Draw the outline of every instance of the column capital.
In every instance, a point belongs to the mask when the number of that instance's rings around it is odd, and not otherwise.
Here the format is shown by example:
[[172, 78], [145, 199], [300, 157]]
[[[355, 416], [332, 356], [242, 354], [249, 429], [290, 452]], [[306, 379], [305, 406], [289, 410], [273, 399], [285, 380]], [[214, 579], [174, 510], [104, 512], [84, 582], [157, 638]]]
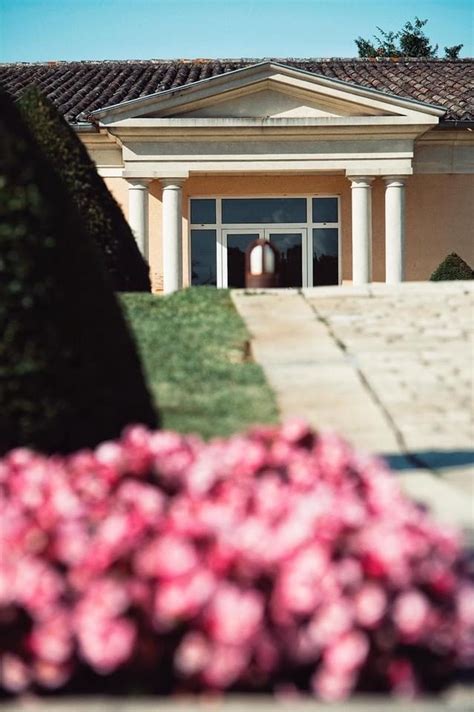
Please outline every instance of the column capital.
[[177, 188], [181, 188], [186, 180], [186, 178], [180, 177], [167, 177], [165, 178], [159, 178], [160, 182], [163, 188], [171, 188], [175, 187]]
[[143, 189], [147, 189], [152, 180], [151, 178], [126, 178], [130, 188]]
[[346, 177], [351, 181], [351, 188], [363, 187], [364, 188], [370, 188], [372, 183], [376, 176], [354, 176], [350, 175]]
[[404, 175], [390, 175], [388, 176], [383, 176], [383, 179], [386, 185], [386, 186], [399, 187], [404, 187], [408, 176]]

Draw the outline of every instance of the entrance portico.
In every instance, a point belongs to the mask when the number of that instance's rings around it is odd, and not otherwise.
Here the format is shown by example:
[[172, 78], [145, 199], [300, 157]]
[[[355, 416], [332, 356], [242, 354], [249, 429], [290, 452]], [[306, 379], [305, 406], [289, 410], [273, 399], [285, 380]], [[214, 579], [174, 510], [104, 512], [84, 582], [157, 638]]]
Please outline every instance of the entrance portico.
[[[294, 176], [323, 177], [345, 176], [351, 188], [350, 224], [333, 223], [325, 230], [351, 231], [353, 284], [364, 284], [372, 281], [372, 240], [385, 240], [385, 280], [394, 284], [404, 279], [404, 187], [411, 174], [415, 139], [439, 121], [443, 109], [268, 62], [97, 111], [93, 115], [100, 128], [120, 143], [123, 157], [122, 177], [129, 181], [130, 220], [144, 255], [149, 242], [161, 236], [163, 259], [163, 286], [165, 292], [175, 291], [188, 282], [182, 258], [183, 242], [192, 244], [194, 224], [189, 219], [187, 235], [182, 232], [183, 208], [183, 188], [200, 177], [231, 178], [283, 176], [290, 187]], [[300, 248], [302, 286], [314, 285], [314, 245], [325, 226], [311, 215], [310, 202], [327, 197], [342, 197], [325, 190], [298, 196], [308, 202], [305, 218], [283, 223], [273, 220], [268, 223], [256, 213], [253, 225], [246, 217], [240, 225], [228, 225], [217, 214], [212, 223], [198, 223], [202, 231], [215, 234], [216, 286], [228, 284], [228, 265], [223, 260], [223, 251], [241, 235], [258, 233], [276, 241], [278, 234], [292, 237], [295, 253]], [[147, 192], [154, 181], [160, 181], [163, 189], [161, 226], [147, 225], [145, 219]], [[385, 192], [385, 220], [384, 235], [379, 232], [373, 236], [372, 190], [383, 183]], [[286, 188], [282, 193], [266, 195], [269, 200], [283, 200], [296, 192]], [[218, 210], [225, 207], [217, 191], [202, 197], [214, 200]], [[249, 203], [257, 197], [247, 193], [248, 211], [255, 210]], [[337, 258], [341, 259], [339, 238]], [[339, 268], [338, 281], [343, 279]]]

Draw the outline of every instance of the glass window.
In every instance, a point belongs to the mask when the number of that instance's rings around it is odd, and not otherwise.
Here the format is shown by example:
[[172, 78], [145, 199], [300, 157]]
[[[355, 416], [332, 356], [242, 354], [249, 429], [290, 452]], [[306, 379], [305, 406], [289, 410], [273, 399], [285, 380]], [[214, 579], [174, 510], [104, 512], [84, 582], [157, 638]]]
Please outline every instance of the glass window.
[[313, 286], [334, 285], [339, 283], [338, 274], [338, 228], [315, 228], [313, 231]]
[[222, 222], [226, 224], [245, 224], [249, 223], [253, 224], [278, 223], [306, 223], [306, 198], [276, 198], [234, 199], [222, 199]]
[[216, 203], [215, 199], [191, 199], [191, 224], [216, 224]]
[[318, 223], [338, 223], [338, 198], [328, 197], [326, 198], [312, 198], [313, 222]]
[[191, 232], [191, 281], [192, 285], [206, 285], [217, 286], [216, 273], [216, 230], [197, 230], [193, 229]]
[[279, 286], [283, 288], [298, 287], [302, 287], [302, 236], [300, 232], [296, 233], [269, 233], [269, 241], [277, 248], [279, 256]]

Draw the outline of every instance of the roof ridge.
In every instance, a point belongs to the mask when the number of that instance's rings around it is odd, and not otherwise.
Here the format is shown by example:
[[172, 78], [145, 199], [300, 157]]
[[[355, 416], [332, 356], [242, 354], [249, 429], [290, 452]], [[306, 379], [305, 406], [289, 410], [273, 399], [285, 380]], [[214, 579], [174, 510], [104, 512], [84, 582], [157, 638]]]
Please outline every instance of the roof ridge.
[[227, 63], [259, 63], [270, 61], [282, 63], [289, 62], [318, 62], [322, 63], [341, 62], [352, 62], [373, 64], [426, 63], [432, 62], [437, 63], [465, 63], [474, 61], [474, 57], [465, 57], [453, 59], [436, 57], [314, 57], [262, 57], [258, 58], [244, 57], [221, 57], [217, 58], [160, 58], [138, 59], [103, 59], [60, 60], [28, 61], [0, 62], [0, 66], [50, 66], [74, 64], [90, 65], [113, 64], [170, 64], [180, 63], [184, 64]]

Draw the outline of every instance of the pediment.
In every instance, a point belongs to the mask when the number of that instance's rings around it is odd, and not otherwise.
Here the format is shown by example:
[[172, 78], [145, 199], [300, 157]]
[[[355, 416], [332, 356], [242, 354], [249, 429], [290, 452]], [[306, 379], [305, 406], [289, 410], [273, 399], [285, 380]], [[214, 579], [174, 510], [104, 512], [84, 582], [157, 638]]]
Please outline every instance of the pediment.
[[293, 90], [274, 79], [267, 79], [251, 87], [247, 87], [245, 91], [239, 90], [231, 92], [183, 107], [179, 111], [175, 110], [160, 116], [182, 118], [306, 118], [348, 116], [393, 115], [376, 108], [365, 106], [359, 103], [313, 92]]
[[300, 119], [313, 121], [353, 117], [386, 117], [403, 118], [414, 123], [436, 123], [445, 110], [430, 105], [293, 68], [271, 62], [262, 63], [169, 90], [94, 111], [91, 115], [103, 125], [138, 119], [192, 119], [196, 120], [257, 119]]

